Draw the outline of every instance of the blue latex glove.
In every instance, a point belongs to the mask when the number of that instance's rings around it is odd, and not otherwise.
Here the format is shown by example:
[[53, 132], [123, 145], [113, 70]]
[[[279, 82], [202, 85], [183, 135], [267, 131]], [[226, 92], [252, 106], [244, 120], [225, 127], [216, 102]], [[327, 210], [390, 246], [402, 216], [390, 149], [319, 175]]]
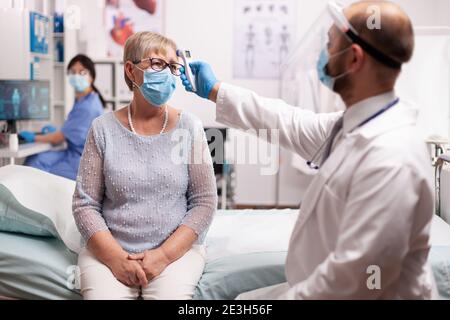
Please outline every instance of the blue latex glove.
[[53, 133], [57, 131], [57, 128], [52, 125], [47, 125], [43, 127], [41, 131], [42, 134], [46, 134]]
[[[211, 92], [213, 88], [218, 82], [214, 74], [210, 65], [204, 62], [199, 61], [197, 62], [193, 62], [189, 64], [195, 79], [197, 90], [196, 94], [203, 98], [208, 99]], [[182, 71], [181, 80], [183, 85], [187, 91], [192, 92], [192, 87], [187, 78], [185, 74], [185, 70], [183, 67], [181, 71]]]
[[29, 143], [35, 142], [35, 133], [28, 131], [23, 131], [19, 133], [19, 136], [24, 140]]

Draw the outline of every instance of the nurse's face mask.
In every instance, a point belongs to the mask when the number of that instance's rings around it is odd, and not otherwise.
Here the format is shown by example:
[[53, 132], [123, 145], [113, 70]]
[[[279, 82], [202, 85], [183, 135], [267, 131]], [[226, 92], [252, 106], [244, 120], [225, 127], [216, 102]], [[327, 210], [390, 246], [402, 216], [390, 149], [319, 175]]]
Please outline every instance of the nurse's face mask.
[[70, 85], [72, 86], [77, 93], [81, 93], [86, 91], [91, 85], [91, 78], [89, 72], [85, 70], [82, 71], [78, 73], [70, 72], [68, 76]]
[[140, 85], [133, 83], [140, 91], [142, 95], [151, 106], [158, 107], [165, 105], [172, 96], [176, 88], [176, 81], [175, 76], [180, 76], [182, 65], [177, 63], [170, 63], [170, 64], [159, 58], [148, 58], [134, 63], [134, 67], [143, 72], [143, 83]]

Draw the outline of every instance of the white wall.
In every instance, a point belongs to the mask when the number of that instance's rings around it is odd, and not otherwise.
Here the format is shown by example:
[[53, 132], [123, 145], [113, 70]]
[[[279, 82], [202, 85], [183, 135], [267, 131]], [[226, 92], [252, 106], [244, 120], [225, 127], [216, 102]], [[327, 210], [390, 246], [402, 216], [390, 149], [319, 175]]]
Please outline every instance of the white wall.
[[450, 26], [450, 1], [446, 0], [392, 0], [399, 4], [405, 10], [412, 20], [414, 25], [419, 26]]

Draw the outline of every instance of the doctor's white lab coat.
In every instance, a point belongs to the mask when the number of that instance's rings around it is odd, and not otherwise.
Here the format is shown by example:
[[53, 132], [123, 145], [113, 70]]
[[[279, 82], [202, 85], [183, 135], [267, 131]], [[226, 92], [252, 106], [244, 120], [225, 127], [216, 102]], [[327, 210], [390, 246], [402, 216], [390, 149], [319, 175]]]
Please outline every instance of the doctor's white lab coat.
[[[428, 152], [425, 143], [417, 134], [416, 121], [418, 111], [402, 101], [365, 125], [345, 132], [345, 126], [367, 118], [364, 112], [383, 108], [388, 102], [389, 95], [372, 98], [361, 103], [351, 119], [344, 118], [344, 131], [338, 139], [331, 155], [318, 172], [303, 198], [300, 213], [291, 237], [285, 269], [288, 282], [274, 290], [259, 290], [241, 298], [248, 299], [429, 299], [431, 294], [432, 282], [427, 265], [430, 230], [434, 207], [433, 174]], [[223, 83], [219, 91], [217, 105], [217, 121], [237, 129], [279, 129], [280, 145], [310, 160], [330, 133], [336, 121], [341, 117], [342, 113], [318, 114], [288, 105], [280, 100], [263, 98], [250, 91]]]

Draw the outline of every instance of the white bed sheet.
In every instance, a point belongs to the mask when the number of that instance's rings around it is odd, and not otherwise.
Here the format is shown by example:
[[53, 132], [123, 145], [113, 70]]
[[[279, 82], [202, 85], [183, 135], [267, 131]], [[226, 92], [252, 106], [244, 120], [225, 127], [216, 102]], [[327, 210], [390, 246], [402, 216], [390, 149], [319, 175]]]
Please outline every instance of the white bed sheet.
[[205, 241], [207, 248], [207, 260], [209, 261], [231, 255], [267, 252], [276, 252], [287, 251], [289, 243], [290, 236], [298, 216], [298, 210], [285, 209], [287, 210], [230, 210], [224, 211], [220, 210], [214, 219]]

